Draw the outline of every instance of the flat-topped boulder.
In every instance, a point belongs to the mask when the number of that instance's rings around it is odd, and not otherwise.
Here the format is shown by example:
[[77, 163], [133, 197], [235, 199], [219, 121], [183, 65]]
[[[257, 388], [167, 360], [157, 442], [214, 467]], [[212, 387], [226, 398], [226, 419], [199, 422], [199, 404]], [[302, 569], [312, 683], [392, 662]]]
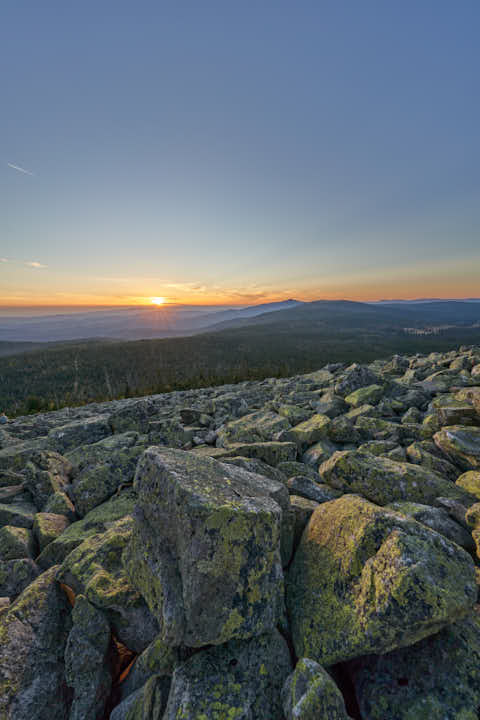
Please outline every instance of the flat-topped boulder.
[[437, 497], [447, 497], [464, 502], [467, 506], [475, 502], [475, 497], [462, 488], [434, 472], [426, 469], [422, 466], [404, 462], [398, 462], [384, 456], [376, 456], [366, 452], [350, 451], [339, 451], [319, 467], [319, 475], [327, 484], [345, 493], [350, 492], [357, 493], [376, 504], [383, 505], [396, 501], [404, 500], [432, 505]]
[[48, 445], [50, 449], [55, 450], [60, 453], [64, 453], [76, 447], [86, 444], [94, 443], [112, 434], [112, 430], [109, 421], [109, 415], [99, 415], [80, 420], [77, 420], [62, 426], [53, 428], [48, 432]]
[[133, 538], [125, 554], [126, 568], [133, 583], [143, 595], [160, 624], [162, 636], [168, 644], [198, 647], [208, 644], [219, 644], [234, 638], [248, 638], [272, 630], [279, 620], [283, 601], [283, 577], [280, 555], [280, 542], [282, 527], [282, 510], [278, 501], [287, 491], [285, 485], [237, 467], [182, 451], [152, 447], [142, 455], [134, 482], [138, 497], [134, 515], [135, 521]]

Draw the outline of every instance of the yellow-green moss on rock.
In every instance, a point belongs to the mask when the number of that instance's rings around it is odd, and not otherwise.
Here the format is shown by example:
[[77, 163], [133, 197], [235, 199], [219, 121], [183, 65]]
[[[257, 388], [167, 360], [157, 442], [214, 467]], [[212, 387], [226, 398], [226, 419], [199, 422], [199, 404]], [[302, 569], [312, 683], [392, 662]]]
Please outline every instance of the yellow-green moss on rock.
[[281, 701], [281, 689], [291, 669], [291, 661], [287, 645], [279, 633], [275, 631], [247, 641], [232, 641], [223, 645], [200, 651], [187, 661], [176, 668], [172, 680], [172, 686], [163, 720], [242, 720], [246, 718], [276, 720], [283, 720]]
[[440, 496], [458, 500], [468, 506], [475, 501], [475, 497], [442, 476], [419, 465], [395, 461], [389, 458], [356, 451], [338, 451], [319, 467], [319, 473], [322, 479], [333, 487], [343, 491], [357, 493], [377, 504], [382, 505], [401, 500], [431, 504]]
[[293, 673], [287, 679], [282, 691], [283, 709], [286, 720], [349, 720], [342, 694], [329, 674], [316, 662], [308, 658], [302, 658], [298, 662]]
[[298, 656], [309, 657], [324, 665], [328, 665], [364, 654], [386, 652], [395, 648], [412, 644], [429, 635], [468, 612], [475, 602], [477, 592], [472, 559], [464, 550], [435, 532], [411, 519], [377, 506], [357, 496], [345, 495], [339, 499], [320, 505], [314, 512], [304, 532], [289, 572], [287, 586], [287, 605], [290, 616], [294, 646]]

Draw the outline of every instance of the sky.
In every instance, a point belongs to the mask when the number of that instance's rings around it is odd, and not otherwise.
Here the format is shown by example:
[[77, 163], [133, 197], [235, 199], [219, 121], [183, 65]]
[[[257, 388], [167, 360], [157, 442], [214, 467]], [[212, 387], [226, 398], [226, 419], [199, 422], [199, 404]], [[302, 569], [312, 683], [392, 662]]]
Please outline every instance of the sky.
[[362, 0], [250, 0], [62, 1], [1, 0], [0, 17], [0, 305], [129, 305], [164, 298], [167, 303], [210, 304], [250, 304], [293, 297], [300, 299], [340, 298], [359, 299], [480, 296], [480, 9], [479, 0]]

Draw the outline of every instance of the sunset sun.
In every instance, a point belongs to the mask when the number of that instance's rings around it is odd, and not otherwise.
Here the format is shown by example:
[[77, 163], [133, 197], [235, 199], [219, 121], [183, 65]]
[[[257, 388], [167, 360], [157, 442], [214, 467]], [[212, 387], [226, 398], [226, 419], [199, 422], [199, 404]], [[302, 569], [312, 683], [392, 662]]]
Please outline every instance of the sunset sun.
[[164, 304], [165, 302], [165, 298], [163, 297], [152, 297], [151, 299], [151, 303], [155, 305], [160, 306]]

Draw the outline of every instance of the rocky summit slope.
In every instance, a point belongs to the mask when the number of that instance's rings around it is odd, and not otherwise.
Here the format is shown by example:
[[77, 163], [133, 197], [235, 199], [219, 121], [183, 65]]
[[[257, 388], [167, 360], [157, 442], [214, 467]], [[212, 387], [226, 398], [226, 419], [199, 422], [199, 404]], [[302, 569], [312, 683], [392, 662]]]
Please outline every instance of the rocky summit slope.
[[366, 366], [333, 364], [306, 375], [97, 404], [11, 420], [0, 425], [0, 720], [333, 720], [351, 717], [366, 720], [477, 720], [480, 706], [480, 615], [477, 606], [480, 544], [480, 346], [451, 352], [378, 361]]

